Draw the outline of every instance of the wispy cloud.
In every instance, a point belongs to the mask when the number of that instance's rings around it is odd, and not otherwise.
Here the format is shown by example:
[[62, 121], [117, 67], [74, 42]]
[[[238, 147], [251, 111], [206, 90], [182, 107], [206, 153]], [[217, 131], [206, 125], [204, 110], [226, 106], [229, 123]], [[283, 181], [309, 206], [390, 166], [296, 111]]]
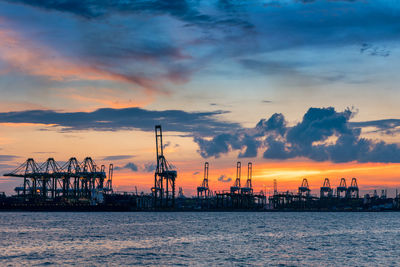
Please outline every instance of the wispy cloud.
[[227, 175], [220, 175], [222, 176], [218, 177], [218, 181], [225, 183], [231, 182], [232, 180], [232, 178], [230, 177], [225, 176]]
[[103, 158], [103, 160], [116, 161], [121, 160], [130, 159], [136, 156], [132, 155], [110, 155], [112, 156], [107, 156]]
[[11, 155], [0, 155], [0, 162], [6, 162], [11, 161], [15, 159], [19, 158], [19, 156]]
[[138, 167], [135, 163], [131, 162], [128, 163], [123, 166], [117, 166], [113, 168], [116, 170], [128, 169], [134, 172], [137, 172], [138, 171]]
[[152, 162], [148, 162], [150, 163], [145, 163], [143, 167], [143, 170], [146, 172], [154, 172], [156, 169], [156, 164]]
[[90, 112], [58, 112], [50, 110], [38, 110], [0, 113], [0, 122], [5, 123], [27, 123], [46, 124], [52, 126], [56, 125], [62, 127], [64, 131], [86, 130], [115, 131], [123, 129], [137, 129], [145, 131], [152, 131], [155, 124], [163, 124], [168, 131], [173, 131], [185, 133], [195, 133], [199, 135], [207, 135], [233, 129], [238, 128], [240, 124], [220, 121], [215, 116], [227, 113], [223, 111], [201, 112], [187, 112], [180, 110], [173, 110], [157, 111], [138, 108], [131, 108], [119, 109], [105, 108]]

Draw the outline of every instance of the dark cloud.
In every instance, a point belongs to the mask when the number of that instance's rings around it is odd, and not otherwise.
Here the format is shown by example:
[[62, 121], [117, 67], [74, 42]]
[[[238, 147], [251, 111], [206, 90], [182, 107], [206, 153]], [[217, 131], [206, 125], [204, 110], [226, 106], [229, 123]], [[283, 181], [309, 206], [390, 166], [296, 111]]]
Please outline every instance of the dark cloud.
[[201, 156], [205, 158], [212, 157], [218, 158], [221, 154], [225, 154], [234, 150], [240, 150], [239, 154], [239, 158], [256, 157], [258, 148], [263, 144], [260, 138], [267, 134], [272, 134], [283, 135], [286, 130], [286, 123], [282, 114], [274, 114], [269, 120], [261, 119], [254, 129], [239, 129], [233, 133], [229, 132], [217, 135], [210, 139], [197, 136], [193, 139], [199, 146], [199, 152]]
[[203, 158], [213, 157], [217, 158], [222, 154], [227, 153], [233, 149], [237, 150], [242, 148], [242, 144], [238, 143], [238, 136], [233, 134], [221, 134], [214, 137], [213, 139], [209, 140], [199, 137], [195, 137], [194, 140], [199, 146], [199, 152]]
[[132, 163], [128, 163], [123, 167], [126, 168], [127, 168], [131, 170], [136, 172], [137, 170], [138, 172], [138, 168], [137, 165], [131, 162]]
[[245, 150], [239, 153], [239, 158], [257, 157], [257, 152], [258, 148], [261, 144], [262, 143], [258, 140], [257, 140], [252, 136], [245, 134], [241, 140], [242, 146], [244, 149]]
[[135, 163], [131, 162], [130, 162], [125, 165], [121, 167], [120, 166], [116, 166], [114, 169], [116, 170], [129, 169], [132, 171], [136, 172], [138, 171], [138, 167]]
[[164, 125], [166, 130], [200, 135], [208, 135], [234, 129], [239, 128], [239, 124], [220, 121], [215, 118], [216, 115], [224, 114], [224, 111], [202, 112], [188, 112], [177, 110], [156, 111], [137, 108], [114, 109], [110, 108], [105, 108], [90, 112], [58, 112], [50, 110], [37, 110], [0, 113], [0, 122], [27, 123], [32, 123], [54, 125], [62, 127], [63, 131], [88, 130], [113, 131], [127, 129], [137, 129], [145, 131], [153, 131], [156, 124]]
[[192, 173], [194, 174], [192, 175], [197, 175], [201, 172], [197, 171]]
[[[126, 1], [114, 0], [99, 0], [95, 1], [89, 0], [71, 0], [73, 1], [57, 0], [50, 1], [44, 0], [35, 1], [23, 0], [9, 1], [10, 2], [16, 2], [48, 10], [54, 10], [62, 12], [69, 13], [88, 19], [96, 19], [106, 17], [114, 13], [125, 14], [140, 14], [153, 16], [156, 15], [168, 15], [185, 22], [189, 25], [195, 25], [207, 27], [212, 26], [212, 24], [224, 24], [232, 26], [241, 26], [252, 27], [248, 22], [234, 16], [230, 16], [230, 12], [220, 18], [203, 13], [199, 10], [199, 6], [196, 1], [180, 0], [171, 1], [157, 0]], [[220, 6], [222, 11], [233, 11], [226, 6]]]
[[283, 114], [279, 113], [274, 113], [268, 120], [264, 119], [262, 119], [257, 123], [256, 128], [257, 132], [262, 135], [263, 135], [267, 132], [274, 132], [278, 134], [283, 136], [287, 130], [286, 126], [286, 122]]
[[[11, 169], [16, 167], [14, 165], [4, 164], [0, 164], [0, 169]], [[1, 175], [4, 173], [0, 172], [0, 176]]]
[[145, 172], [154, 172], [156, 169], [156, 164], [151, 162], [149, 163], [144, 164], [144, 167], [143, 168]]
[[265, 145], [268, 147], [265, 151], [263, 155], [264, 158], [283, 159], [287, 159], [293, 157], [291, 152], [287, 147], [286, 143], [283, 141], [278, 140], [273, 136], [268, 136], [265, 141]]
[[360, 49], [360, 53], [365, 54], [372, 56], [376, 56], [387, 57], [389, 56], [391, 52], [386, 48], [384, 47], [375, 46], [371, 44], [363, 43]]
[[0, 155], [0, 162], [8, 161], [12, 161], [13, 160], [19, 158], [19, 156], [11, 155]]
[[297, 68], [301, 67], [305, 63], [295, 62], [286, 61], [272, 60], [264, 60], [246, 59], [242, 59], [241, 61], [240, 59], [240, 64], [247, 69], [257, 72], [264, 75], [279, 74], [283, 75], [286, 74], [295, 73], [297, 72]]
[[347, 109], [342, 112], [338, 112], [332, 107], [327, 108], [310, 108], [303, 117], [301, 122], [291, 127], [287, 126], [284, 115], [276, 113], [267, 120], [263, 119], [252, 129], [245, 129], [237, 130], [235, 134], [226, 133], [215, 136], [210, 140], [203, 138], [195, 138], [195, 142], [199, 144], [199, 152], [204, 157], [218, 157], [231, 151], [239, 151], [238, 157], [256, 157], [258, 149], [265, 149], [262, 157], [270, 159], [286, 159], [302, 157], [317, 161], [348, 162], [352, 161], [365, 162], [400, 162], [400, 147], [396, 144], [390, 144], [361, 137], [361, 127], [374, 126], [388, 131], [390, 127], [397, 127], [399, 120], [387, 120], [367, 122], [349, 123], [350, 119], [355, 115], [354, 111]]
[[109, 160], [112, 161], [116, 161], [120, 160], [129, 159], [135, 157], [134, 155], [114, 155], [110, 156], [107, 156], [102, 159], [107, 161]]
[[225, 176], [227, 175], [220, 175], [222, 176], [218, 177], [218, 181], [226, 183], [229, 182], [233, 181], [232, 180], [232, 178], [230, 177]]
[[170, 143], [172, 142], [168, 141], [164, 143], [163, 146], [164, 149], [170, 146], [172, 144]]
[[384, 120], [375, 120], [371, 121], [355, 122], [351, 122], [348, 124], [352, 127], [363, 127], [361, 128], [369, 127], [373, 127], [377, 129], [372, 131], [373, 132], [379, 132], [385, 134], [392, 135], [399, 132], [400, 131], [399, 126], [400, 128], [400, 119], [386, 119]]

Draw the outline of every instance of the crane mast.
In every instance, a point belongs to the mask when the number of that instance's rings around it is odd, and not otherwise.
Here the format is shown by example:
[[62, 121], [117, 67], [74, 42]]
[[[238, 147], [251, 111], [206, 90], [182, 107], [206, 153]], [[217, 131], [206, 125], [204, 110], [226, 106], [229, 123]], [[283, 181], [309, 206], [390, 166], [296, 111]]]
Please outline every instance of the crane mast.
[[163, 208], [173, 208], [175, 205], [175, 182], [177, 175], [177, 171], [173, 169], [172, 165], [169, 164], [164, 155], [163, 147], [162, 130], [161, 125], [155, 125], [156, 149], [156, 162], [157, 162], [154, 179], [154, 186], [152, 189], [153, 194], [154, 206], [156, 209]]

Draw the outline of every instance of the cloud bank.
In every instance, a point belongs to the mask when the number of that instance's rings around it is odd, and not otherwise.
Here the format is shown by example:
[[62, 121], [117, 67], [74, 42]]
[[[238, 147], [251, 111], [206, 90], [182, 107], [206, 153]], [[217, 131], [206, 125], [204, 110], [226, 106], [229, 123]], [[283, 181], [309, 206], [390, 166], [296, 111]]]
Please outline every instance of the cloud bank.
[[[183, 133], [183, 136], [192, 137], [199, 147], [198, 152], [203, 158], [216, 157], [233, 152], [237, 152], [239, 158], [248, 158], [257, 157], [260, 151], [265, 159], [276, 159], [283, 160], [301, 157], [317, 161], [348, 162], [354, 161], [361, 162], [400, 162], [400, 147], [396, 144], [391, 144], [381, 140], [372, 140], [361, 136], [362, 127], [374, 127], [376, 132], [387, 134], [394, 134], [399, 131], [400, 123], [399, 119], [380, 120], [360, 122], [349, 122], [355, 115], [355, 111], [348, 109], [340, 112], [331, 107], [326, 108], [310, 108], [303, 116], [302, 121], [293, 126], [289, 126], [283, 114], [277, 112], [267, 119], [262, 119], [252, 128], [243, 128], [240, 124], [218, 120], [218, 115], [224, 114], [224, 111], [199, 112], [188, 112], [177, 110], [156, 111], [137, 108], [115, 109], [99, 109], [92, 112], [58, 112], [50, 110], [37, 110], [0, 113], [0, 123], [25, 123], [44, 124], [50, 127], [58, 126], [64, 131], [79, 131], [83, 130], [110, 131], [133, 129], [145, 131], [153, 131], [156, 123], [164, 126], [164, 130]], [[107, 159], [120, 160], [132, 157], [125, 155], [109, 156]], [[154, 165], [144, 166], [144, 171], [153, 171]], [[132, 165], [123, 168], [135, 169]], [[6, 156], [3, 160], [10, 158]]]
[[361, 137], [361, 127], [353, 126], [369, 126], [373, 125], [388, 130], [389, 125], [398, 125], [399, 120], [365, 122], [355, 123], [348, 122], [356, 114], [350, 109], [338, 113], [332, 106], [327, 108], [310, 108], [303, 117], [302, 121], [292, 127], [288, 127], [283, 114], [276, 113], [268, 119], [263, 119], [252, 129], [243, 128], [239, 131], [217, 135], [210, 139], [199, 137], [194, 139], [199, 146], [199, 152], [204, 158], [213, 157], [219, 157], [232, 151], [239, 151], [238, 157], [256, 157], [259, 149], [264, 149], [263, 155], [264, 159], [289, 159], [299, 157], [307, 158], [316, 161], [349, 162], [353, 161], [362, 162], [400, 162], [400, 147], [396, 144], [390, 144], [380, 140], [373, 140]]

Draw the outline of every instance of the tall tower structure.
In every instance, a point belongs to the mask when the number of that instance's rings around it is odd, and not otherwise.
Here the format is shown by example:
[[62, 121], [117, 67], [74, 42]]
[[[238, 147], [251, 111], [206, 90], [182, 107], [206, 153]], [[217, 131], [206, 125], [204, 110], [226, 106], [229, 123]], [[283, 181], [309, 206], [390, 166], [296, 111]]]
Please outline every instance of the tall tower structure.
[[154, 186], [152, 189], [154, 205], [155, 209], [162, 208], [173, 208], [175, 205], [175, 181], [177, 177], [177, 171], [173, 169], [173, 165], [169, 164], [164, 155], [163, 150], [163, 145], [162, 130], [161, 125], [155, 125], [156, 149], [156, 161], [157, 163], [154, 178]]

